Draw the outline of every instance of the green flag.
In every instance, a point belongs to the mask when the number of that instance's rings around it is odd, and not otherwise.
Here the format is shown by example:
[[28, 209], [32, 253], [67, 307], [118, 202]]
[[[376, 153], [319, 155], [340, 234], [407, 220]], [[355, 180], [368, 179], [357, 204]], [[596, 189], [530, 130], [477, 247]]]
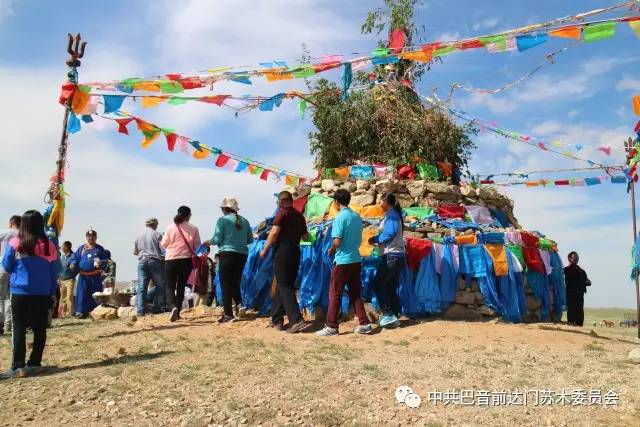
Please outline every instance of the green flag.
[[607, 22], [599, 24], [585, 26], [583, 30], [583, 36], [585, 42], [591, 42], [598, 41], [610, 38], [615, 35], [616, 26], [616, 22]]

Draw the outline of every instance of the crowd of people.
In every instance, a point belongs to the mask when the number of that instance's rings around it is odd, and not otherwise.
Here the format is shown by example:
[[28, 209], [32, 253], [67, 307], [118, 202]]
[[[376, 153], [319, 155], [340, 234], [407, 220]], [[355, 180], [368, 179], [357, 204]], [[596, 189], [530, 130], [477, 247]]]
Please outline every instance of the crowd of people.
[[[97, 243], [97, 233], [91, 229], [86, 233], [86, 242], [73, 252], [71, 242], [64, 242], [59, 251], [45, 234], [44, 219], [39, 212], [32, 210], [10, 218], [8, 230], [0, 231], [0, 332], [13, 331], [13, 360], [9, 376], [25, 376], [40, 370], [47, 330], [52, 315], [86, 317], [96, 305], [93, 294], [115, 284], [115, 265], [108, 250]], [[222, 303], [223, 313], [217, 322], [226, 323], [245, 316], [240, 289], [249, 246], [254, 239], [250, 224], [239, 212], [238, 200], [226, 196], [220, 206], [221, 212], [212, 237], [203, 242], [197, 227], [190, 223], [191, 211], [187, 206], [179, 207], [172, 223], [161, 234], [157, 218], [147, 219], [145, 231], [135, 240], [133, 254], [138, 257], [138, 277], [136, 295], [137, 315], [168, 313], [170, 322], [178, 321], [185, 302], [185, 289], [192, 289], [195, 305]], [[295, 209], [291, 192], [285, 191], [278, 194], [278, 208], [260, 256], [265, 258], [272, 254], [276, 287], [272, 295], [271, 327], [290, 333], [302, 333], [308, 325], [301, 315], [296, 293], [296, 283], [301, 256], [300, 243], [309, 239], [305, 217]], [[342, 189], [335, 192], [334, 199], [338, 212], [331, 229], [332, 243], [327, 255], [333, 258], [326, 325], [315, 334], [325, 337], [338, 335], [341, 300], [346, 285], [350, 304], [354, 309], [359, 324], [353, 333], [369, 335], [373, 329], [361, 296], [362, 287], [361, 278], [362, 260], [359, 251], [362, 241], [363, 222], [358, 214], [349, 208], [351, 194]], [[385, 214], [378, 233], [367, 242], [382, 248], [382, 259], [372, 285], [382, 316], [378, 323], [381, 328], [394, 328], [400, 325], [401, 306], [397, 291], [406, 255], [401, 209], [394, 195], [390, 192], [381, 198], [380, 205]], [[590, 283], [584, 271], [578, 265], [578, 255], [573, 251], [569, 256], [570, 266], [565, 269], [570, 323], [581, 326], [583, 322], [583, 296]], [[25, 364], [26, 350], [25, 338], [27, 326], [34, 332], [34, 345], [29, 359]], [[213, 278], [219, 274], [222, 301], [217, 301]], [[216, 263], [209, 258], [211, 246], [217, 246]]]

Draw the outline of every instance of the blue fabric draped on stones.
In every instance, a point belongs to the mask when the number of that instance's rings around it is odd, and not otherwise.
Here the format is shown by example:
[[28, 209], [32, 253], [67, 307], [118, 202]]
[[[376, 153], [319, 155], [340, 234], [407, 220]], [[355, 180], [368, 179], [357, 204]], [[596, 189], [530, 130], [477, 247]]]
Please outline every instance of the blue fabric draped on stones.
[[460, 273], [465, 274], [468, 287], [470, 287], [470, 281], [474, 276], [477, 280], [484, 300], [484, 304], [502, 316], [506, 314], [506, 307], [500, 299], [498, 295], [496, 284], [496, 278], [494, 274], [493, 263], [483, 245], [459, 245], [460, 259]]
[[328, 307], [329, 282], [332, 265], [332, 261], [328, 255], [327, 252], [332, 243], [331, 234], [331, 225], [329, 225], [320, 230], [318, 232], [318, 237], [312, 248], [311, 256], [312, 256], [311, 266], [306, 276], [302, 279], [300, 287], [300, 307], [313, 312], [316, 306], [320, 305], [325, 313]]
[[301, 245], [300, 248], [301, 253], [300, 262], [298, 273], [296, 281], [296, 288], [300, 288], [303, 279], [309, 272], [313, 264], [313, 258], [315, 250], [314, 245]]
[[[213, 291], [215, 292], [217, 304], [220, 305], [218, 306], [222, 305], [222, 294], [220, 278], [219, 270], [219, 266], [217, 264], [216, 268], [215, 275], [213, 283]], [[241, 298], [242, 296], [242, 287], [241, 289]]]
[[417, 308], [420, 313], [437, 313], [441, 312], [442, 306], [441, 302], [442, 298], [434, 261], [435, 255], [433, 251], [427, 257], [423, 258], [419, 265], [418, 271], [416, 275], [415, 284], [415, 293], [417, 300]]
[[563, 265], [560, 256], [557, 252], [550, 252], [550, 257], [552, 269], [552, 272], [550, 276], [551, 285], [554, 293], [553, 310], [557, 318], [561, 318], [564, 310], [566, 310], [566, 290]]
[[504, 236], [506, 235], [502, 232], [487, 232], [485, 233], [481, 233], [478, 235], [479, 243], [490, 244], [505, 244]]
[[470, 229], [476, 230], [480, 228], [478, 224], [470, 223], [462, 220], [456, 219], [446, 220], [441, 218], [437, 216], [433, 216], [428, 218], [428, 220], [444, 226], [445, 228], [452, 229], [459, 231], [465, 231]]
[[[487, 258], [485, 248], [481, 245], [474, 245], [471, 244], [467, 245], [459, 245], [460, 269], [460, 273], [473, 277], [483, 277], [487, 275], [487, 263], [485, 258]], [[493, 271], [491, 267], [491, 271]]]
[[258, 309], [261, 314], [268, 312], [271, 306], [270, 291], [273, 278], [273, 250], [270, 250], [266, 258], [262, 259], [259, 254], [266, 242], [265, 240], [259, 240], [253, 242], [250, 246], [247, 260], [243, 272], [241, 286], [241, 295], [244, 306]]
[[529, 286], [533, 291], [534, 298], [541, 304], [540, 311], [541, 309], [541, 320], [549, 320], [550, 300], [550, 296], [547, 276], [530, 269], [527, 273], [527, 282]]
[[458, 274], [453, 259], [452, 245], [445, 245], [443, 252], [443, 257], [441, 263], [440, 283], [441, 301], [441, 308], [444, 312], [449, 306], [455, 302], [457, 290], [457, 282]]
[[506, 248], [507, 254], [508, 269], [509, 271], [508, 275], [498, 277], [498, 296], [505, 310], [503, 314], [504, 319], [514, 323], [522, 322], [523, 318], [523, 314], [520, 310], [520, 304], [518, 292], [518, 288], [516, 276], [516, 272], [514, 271], [513, 258], [508, 248]]
[[404, 266], [400, 275], [400, 284], [398, 294], [400, 300], [402, 312], [405, 315], [409, 317], [417, 317], [420, 313], [414, 288], [414, 282], [413, 273], [411, 272], [405, 258]]
[[362, 289], [361, 293], [363, 301], [368, 302], [372, 302], [375, 297], [372, 287], [373, 281], [375, 277], [378, 267], [382, 259], [381, 257], [373, 256], [363, 258], [362, 263], [362, 272], [361, 276], [362, 284]]
[[524, 273], [520, 272], [514, 272], [516, 283], [517, 288], [518, 298], [519, 311], [523, 317], [527, 314], [528, 310], [525, 288], [524, 277]]

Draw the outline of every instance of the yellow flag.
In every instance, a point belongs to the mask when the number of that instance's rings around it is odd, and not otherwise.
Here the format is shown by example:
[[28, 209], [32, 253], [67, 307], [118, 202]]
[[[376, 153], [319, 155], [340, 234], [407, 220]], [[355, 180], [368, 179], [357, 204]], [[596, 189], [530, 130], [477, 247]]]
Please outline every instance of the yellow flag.
[[223, 67], [213, 68], [207, 70], [209, 73], [214, 74], [220, 72], [229, 70], [233, 68], [228, 66], [227, 67]]
[[640, 95], [636, 95], [638, 96], [633, 97], [632, 101], [633, 105], [633, 109], [635, 113], [635, 114], [640, 116]]
[[637, 21], [631, 21], [630, 20], [629, 25], [635, 33], [638, 38], [640, 38], [640, 20], [635, 20]]
[[433, 51], [424, 52], [421, 48], [420, 50], [407, 52], [403, 52], [398, 55], [400, 58], [408, 60], [413, 60], [421, 62], [431, 62], [432, 58]]
[[559, 140], [554, 140], [556, 141], [552, 141], [552, 144], [557, 147], [561, 147], [565, 145], [564, 144], [563, 142]]
[[149, 108], [154, 107], [167, 100], [166, 99], [166, 98], [159, 97], [143, 96], [142, 99], [141, 103], [143, 108]]
[[193, 157], [196, 159], [200, 160], [205, 159], [209, 156], [210, 152], [208, 150], [204, 149], [202, 149], [202, 151], [195, 150], [193, 153]]
[[133, 84], [133, 88], [136, 90], [141, 90], [154, 92], [158, 92], [160, 91], [160, 87], [158, 83], [146, 81], [142, 81], [144, 82], [138, 82]]
[[146, 133], [142, 142], [141, 145], [142, 148], [145, 149], [151, 146], [159, 136], [161, 132], [157, 131], [152, 133], [150, 132]]

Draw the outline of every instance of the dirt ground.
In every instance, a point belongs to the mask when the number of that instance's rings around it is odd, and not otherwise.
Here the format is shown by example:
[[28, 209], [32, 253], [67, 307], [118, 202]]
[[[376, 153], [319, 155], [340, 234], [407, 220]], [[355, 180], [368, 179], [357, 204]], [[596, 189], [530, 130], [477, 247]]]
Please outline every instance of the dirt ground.
[[[640, 343], [632, 334], [619, 335], [600, 327], [580, 329], [550, 324], [514, 325], [496, 321], [475, 323], [434, 320], [406, 323], [400, 329], [380, 331], [370, 336], [352, 335], [353, 322], [342, 325], [339, 337], [321, 338], [311, 333], [292, 335], [269, 329], [265, 318], [219, 325], [213, 313], [185, 313], [184, 320], [171, 324], [165, 315], [146, 317], [133, 322], [121, 320], [96, 322], [75, 320], [60, 320], [50, 329], [44, 363], [55, 366], [42, 376], [0, 381], [0, 425], [193, 426], [222, 425], [404, 425], [440, 426], [455, 425], [536, 425], [640, 425], [640, 366], [628, 361], [627, 354]], [[408, 385], [423, 399], [419, 409], [395, 403], [394, 392], [399, 385]], [[587, 405], [573, 397], [600, 389], [602, 397], [611, 389], [619, 397]], [[0, 359], [7, 368], [10, 358], [10, 339], [0, 336]], [[526, 405], [498, 397], [526, 391], [528, 398]], [[475, 391], [463, 406], [454, 393]], [[562, 396], [563, 389], [571, 399], [556, 398], [551, 406], [542, 396]]]

